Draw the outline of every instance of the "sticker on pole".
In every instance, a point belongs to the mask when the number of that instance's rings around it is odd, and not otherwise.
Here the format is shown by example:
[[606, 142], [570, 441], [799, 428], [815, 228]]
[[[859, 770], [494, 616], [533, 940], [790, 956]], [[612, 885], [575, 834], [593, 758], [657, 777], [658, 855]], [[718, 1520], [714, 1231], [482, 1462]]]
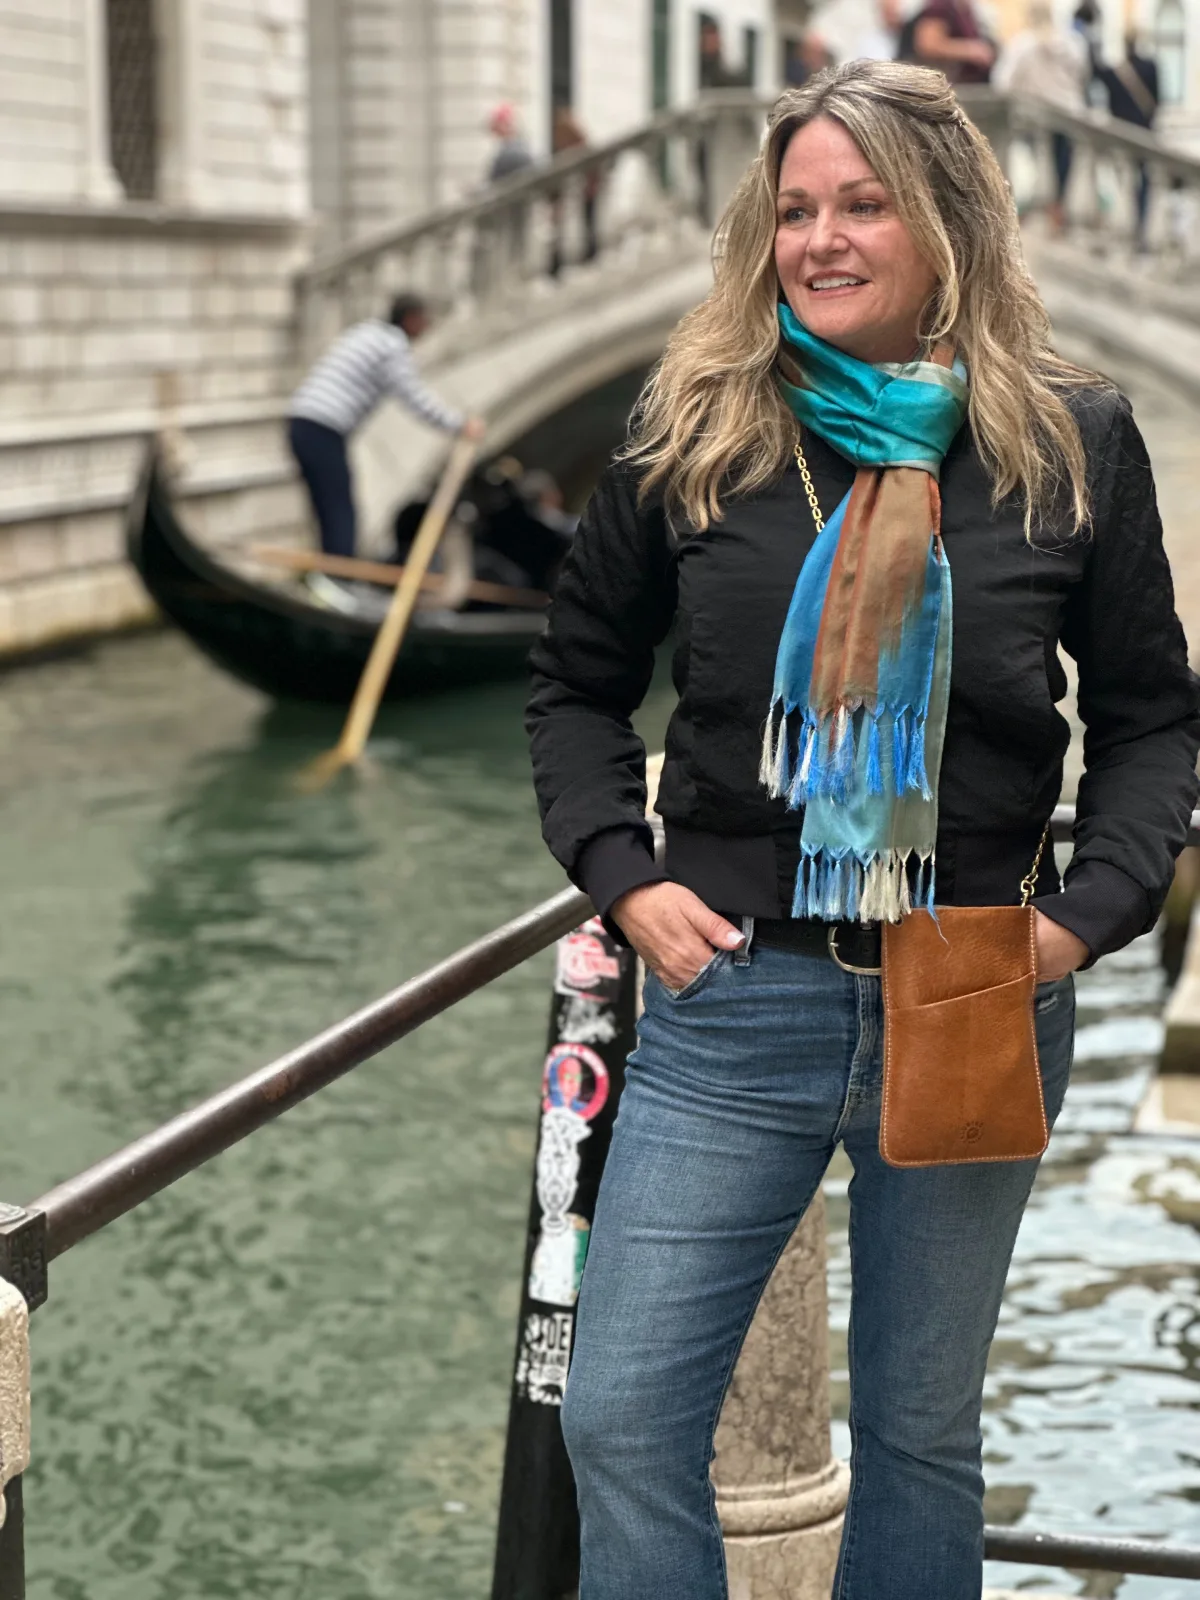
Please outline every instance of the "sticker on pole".
[[531, 1312], [527, 1315], [523, 1329], [515, 1377], [517, 1396], [535, 1403], [561, 1407], [566, 1384], [573, 1335], [574, 1315], [569, 1311], [546, 1314]]
[[573, 1307], [577, 1302], [590, 1235], [590, 1225], [586, 1218], [573, 1213], [558, 1217], [546, 1217], [533, 1255], [528, 1284], [528, 1292], [530, 1299], [552, 1306]]
[[597, 1000], [615, 1000], [620, 978], [620, 961], [599, 919], [593, 919], [558, 941], [556, 948], [556, 972], [554, 988], [558, 994], [585, 997]]
[[558, 1042], [548, 1053], [543, 1070], [543, 1111], [562, 1109], [573, 1113], [587, 1122], [591, 1122], [607, 1102], [610, 1084], [608, 1069], [599, 1055], [588, 1046], [576, 1043]]

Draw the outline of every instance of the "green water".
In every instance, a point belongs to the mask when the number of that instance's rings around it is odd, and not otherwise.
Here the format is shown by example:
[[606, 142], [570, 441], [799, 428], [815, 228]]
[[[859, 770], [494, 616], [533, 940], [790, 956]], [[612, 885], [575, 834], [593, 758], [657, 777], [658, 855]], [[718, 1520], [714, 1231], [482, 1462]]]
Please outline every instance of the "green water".
[[[548, 989], [546, 956], [482, 993], [56, 1263], [34, 1333], [34, 1464], [26, 1486], [31, 1595], [40, 1600], [250, 1600], [484, 1600], [488, 1585]], [[561, 885], [539, 841], [520, 726], [520, 684], [390, 711], [379, 729], [372, 777], [305, 798], [290, 783], [300, 763], [334, 736], [335, 718], [277, 711], [210, 669], [175, 635], [151, 635], [0, 679], [4, 780], [0, 834], [0, 982], [7, 1066], [0, 1090], [0, 1199], [24, 1201]], [[1151, 948], [1142, 947], [1088, 979], [1079, 1073], [1023, 1239], [989, 1391], [988, 1442], [993, 1516], [1039, 1524], [1195, 1535], [1198, 1379], [1196, 1147], [1129, 1137], [1128, 1122], [1158, 1041], [1158, 981]], [[1039, 1590], [1185, 1600], [1185, 1585], [1040, 1576]], [[832, 1180], [831, 1281], [835, 1371], [845, 1311], [844, 1206]], [[660, 692], [646, 711], [647, 736], [656, 741], [668, 705]]]

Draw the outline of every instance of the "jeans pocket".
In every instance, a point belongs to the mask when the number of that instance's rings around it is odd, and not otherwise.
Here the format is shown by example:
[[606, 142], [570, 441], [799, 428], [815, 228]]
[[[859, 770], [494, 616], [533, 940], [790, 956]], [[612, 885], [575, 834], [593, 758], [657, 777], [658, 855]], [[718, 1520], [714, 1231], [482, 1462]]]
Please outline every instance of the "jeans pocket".
[[672, 989], [654, 974], [655, 981], [667, 997], [674, 1002], [684, 1001], [691, 998], [703, 988], [729, 958], [729, 951], [715, 951], [713, 955], [688, 983], [679, 989]]
[[1071, 974], [1059, 979], [1038, 983], [1035, 993], [1035, 1014], [1041, 1016], [1056, 1010], [1063, 1002], [1071, 997], [1072, 991]]
[[1075, 1022], [1075, 988], [1073, 975], [1069, 974], [1063, 978], [1038, 985], [1035, 996], [1035, 1025], [1047, 1118], [1052, 1127], [1062, 1107], [1073, 1063]]

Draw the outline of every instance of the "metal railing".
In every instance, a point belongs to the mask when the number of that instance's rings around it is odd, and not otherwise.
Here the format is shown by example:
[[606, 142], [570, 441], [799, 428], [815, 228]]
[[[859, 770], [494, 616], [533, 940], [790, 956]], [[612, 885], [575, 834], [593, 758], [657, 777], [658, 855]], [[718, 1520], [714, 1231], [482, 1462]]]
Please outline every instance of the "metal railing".
[[[0, 1206], [0, 1276], [17, 1287], [33, 1310], [47, 1299], [49, 1262], [457, 1003], [551, 945], [594, 913], [585, 895], [570, 887], [523, 913], [310, 1040], [50, 1190], [25, 1207]], [[991, 1527], [985, 1530], [986, 1555], [996, 1561], [1063, 1565], [1072, 1568], [1200, 1579], [1200, 1548], [1118, 1539], [1086, 1538]], [[0, 1600], [25, 1600], [22, 1481], [17, 1477], [6, 1486], [8, 1514], [0, 1533]], [[1056, 841], [1071, 839], [1072, 808], [1059, 806], [1051, 830]], [[1200, 814], [1196, 812], [1189, 830], [1188, 845], [1200, 845]]]

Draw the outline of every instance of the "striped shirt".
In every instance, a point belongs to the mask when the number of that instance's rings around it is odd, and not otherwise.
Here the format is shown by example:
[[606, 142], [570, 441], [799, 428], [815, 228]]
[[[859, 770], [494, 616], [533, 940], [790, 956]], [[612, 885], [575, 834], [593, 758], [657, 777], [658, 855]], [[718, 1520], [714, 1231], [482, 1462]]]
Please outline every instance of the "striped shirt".
[[287, 415], [317, 422], [345, 436], [350, 434], [386, 395], [394, 397], [426, 423], [451, 433], [463, 427], [465, 415], [441, 400], [420, 380], [408, 336], [399, 327], [373, 318], [349, 328], [315, 364], [290, 401]]

